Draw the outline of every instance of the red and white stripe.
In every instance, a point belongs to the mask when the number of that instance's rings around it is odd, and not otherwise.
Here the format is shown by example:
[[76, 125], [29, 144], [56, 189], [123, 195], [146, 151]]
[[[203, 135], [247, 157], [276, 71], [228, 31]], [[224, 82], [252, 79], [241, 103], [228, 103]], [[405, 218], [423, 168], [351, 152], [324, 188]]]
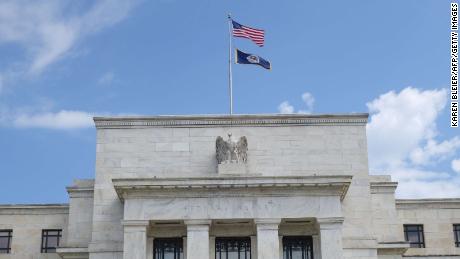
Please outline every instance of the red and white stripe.
[[264, 30], [256, 29], [241, 25], [242, 29], [233, 29], [233, 36], [237, 37], [246, 38], [251, 40], [259, 46], [262, 47], [264, 44]]

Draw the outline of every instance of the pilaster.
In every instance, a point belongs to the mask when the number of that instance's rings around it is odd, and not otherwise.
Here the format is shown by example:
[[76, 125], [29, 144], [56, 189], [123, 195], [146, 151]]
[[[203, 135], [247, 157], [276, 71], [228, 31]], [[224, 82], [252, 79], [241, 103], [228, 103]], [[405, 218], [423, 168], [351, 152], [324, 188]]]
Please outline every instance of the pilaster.
[[123, 257], [125, 259], [147, 259], [147, 229], [149, 225], [149, 221], [145, 220], [123, 220], [122, 223], [124, 230], [124, 234]]
[[342, 235], [342, 231], [343, 217], [335, 217], [333, 218], [318, 218], [317, 220], [318, 226], [319, 224], [320, 236], [321, 258], [324, 259], [343, 259]]
[[183, 222], [187, 225], [187, 259], [209, 259], [209, 227], [211, 223], [211, 220], [187, 220]]
[[279, 226], [281, 219], [255, 219], [255, 222], [257, 230], [257, 259], [280, 259], [280, 249], [279, 251], [280, 245], [279, 238], [278, 234]]

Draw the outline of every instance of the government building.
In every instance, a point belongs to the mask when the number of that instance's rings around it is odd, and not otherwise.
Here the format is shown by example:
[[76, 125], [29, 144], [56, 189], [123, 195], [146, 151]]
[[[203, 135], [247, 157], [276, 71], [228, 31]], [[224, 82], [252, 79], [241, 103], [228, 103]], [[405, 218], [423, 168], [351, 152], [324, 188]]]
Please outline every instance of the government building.
[[0, 259], [195, 259], [383, 259], [404, 258], [421, 259], [436, 258], [447, 259], [460, 258], [460, 199], [422, 199], [402, 200], [394, 198], [397, 185], [388, 175], [369, 175], [366, 129], [368, 114], [306, 115], [214, 115], [119, 117], [94, 117], [97, 130], [95, 179], [76, 180], [67, 187], [69, 198], [68, 204], [0, 205]]

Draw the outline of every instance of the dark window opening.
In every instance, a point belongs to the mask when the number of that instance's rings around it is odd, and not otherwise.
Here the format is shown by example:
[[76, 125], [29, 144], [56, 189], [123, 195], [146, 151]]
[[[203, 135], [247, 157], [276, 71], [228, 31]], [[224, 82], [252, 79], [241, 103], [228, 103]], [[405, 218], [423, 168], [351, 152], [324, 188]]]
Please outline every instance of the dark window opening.
[[217, 237], [215, 241], [215, 259], [251, 259], [251, 241], [249, 237]]
[[460, 247], [460, 224], [454, 224], [453, 226], [454, 230], [455, 244], [456, 247]]
[[405, 240], [409, 242], [410, 243], [410, 247], [415, 248], [425, 248], [424, 234], [423, 229], [423, 225], [404, 225], [404, 228]]
[[58, 229], [47, 229], [42, 231], [41, 254], [42, 253], [54, 253], [56, 252], [56, 248], [59, 246], [60, 240], [62, 236], [62, 230]]
[[11, 251], [12, 232], [12, 230], [0, 230], [0, 254], [6, 253], [10, 253]]
[[183, 242], [182, 238], [157, 238], [159, 239], [154, 239], [154, 259], [182, 259], [183, 257]]
[[284, 236], [283, 239], [283, 259], [313, 259], [313, 244], [311, 236]]

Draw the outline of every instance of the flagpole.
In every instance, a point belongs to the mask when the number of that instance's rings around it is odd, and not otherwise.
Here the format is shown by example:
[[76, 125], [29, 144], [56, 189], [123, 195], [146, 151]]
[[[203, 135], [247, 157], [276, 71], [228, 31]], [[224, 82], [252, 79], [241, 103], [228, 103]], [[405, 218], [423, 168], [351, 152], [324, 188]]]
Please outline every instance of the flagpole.
[[230, 115], [234, 114], [233, 113], [233, 98], [232, 79], [232, 25], [231, 20], [232, 22], [231, 16], [232, 15], [228, 14], [229, 34], [229, 66], [228, 71], [229, 75], [229, 85], [230, 105]]

